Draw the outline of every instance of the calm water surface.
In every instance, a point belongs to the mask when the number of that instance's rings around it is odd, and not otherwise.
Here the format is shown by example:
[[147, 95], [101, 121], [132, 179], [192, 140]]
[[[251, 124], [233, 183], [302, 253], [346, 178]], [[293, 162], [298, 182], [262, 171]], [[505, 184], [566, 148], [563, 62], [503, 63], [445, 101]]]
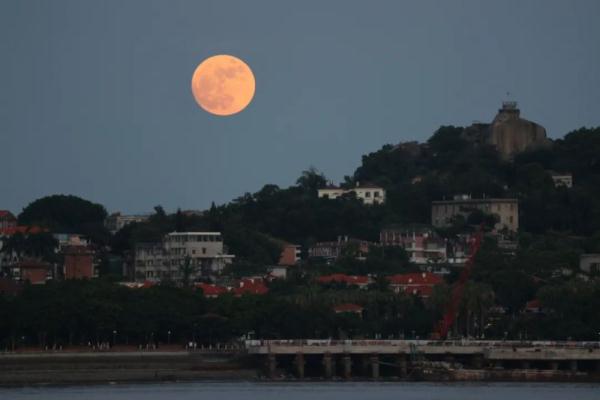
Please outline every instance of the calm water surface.
[[186, 400], [190, 399], [199, 400], [320, 400], [363, 400], [477, 400], [481, 399], [516, 400], [553, 400], [557, 399], [592, 400], [600, 400], [600, 384], [554, 384], [506, 383], [474, 384], [397, 383], [356, 383], [193, 383], [143, 384], [75, 387], [21, 388], [0, 389], [0, 399], [12, 400], [29, 399], [60, 400], [82, 399], [87, 400]]

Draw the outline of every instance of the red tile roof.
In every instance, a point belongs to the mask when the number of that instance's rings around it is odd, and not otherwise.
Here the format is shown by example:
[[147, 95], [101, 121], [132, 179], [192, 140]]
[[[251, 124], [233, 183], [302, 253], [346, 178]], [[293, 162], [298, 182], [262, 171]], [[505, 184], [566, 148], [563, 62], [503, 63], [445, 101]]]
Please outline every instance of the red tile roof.
[[255, 278], [244, 278], [238, 282], [237, 287], [233, 288], [233, 292], [236, 296], [240, 296], [244, 294], [249, 294], [262, 295], [267, 294], [269, 290], [265, 284], [263, 279]]
[[403, 291], [409, 295], [415, 295], [424, 298], [430, 297], [433, 292], [433, 286], [429, 285], [419, 285], [415, 286], [404, 286]]
[[432, 285], [436, 285], [442, 283], [443, 279], [438, 275], [426, 272], [422, 273], [416, 273], [400, 274], [387, 277], [387, 280], [393, 285]]
[[213, 284], [203, 283], [196, 283], [195, 286], [197, 289], [201, 289], [205, 297], [215, 297], [228, 292], [227, 288]]
[[322, 283], [330, 283], [334, 282], [339, 283], [345, 283], [348, 285], [367, 285], [369, 282], [369, 276], [364, 276], [348, 275], [339, 273], [337, 274], [333, 274], [329, 275], [321, 276], [317, 278], [317, 282]]
[[42, 228], [38, 226], [16, 226], [14, 227], [10, 227], [2, 229], [0, 229], [0, 235], [4, 235], [11, 236], [17, 233], [26, 234], [36, 234], [41, 233], [47, 231], [47, 230]]
[[539, 299], [533, 299], [535, 300], [528, 301], [525, 308], [529, 310], [540, 309], [541, 307], [541, 303]]
[[16, 220], [15, 216], [9, 211], [7, 210], [0, 210], [0, 218], [9, 218], [12, 220]]
[[22, 291], [23, 287], [22, 285], [15, 281], [11, 279], [7, 278], [0, 278], [0, 294], [5, 293], [3, 294], [16, 295]]

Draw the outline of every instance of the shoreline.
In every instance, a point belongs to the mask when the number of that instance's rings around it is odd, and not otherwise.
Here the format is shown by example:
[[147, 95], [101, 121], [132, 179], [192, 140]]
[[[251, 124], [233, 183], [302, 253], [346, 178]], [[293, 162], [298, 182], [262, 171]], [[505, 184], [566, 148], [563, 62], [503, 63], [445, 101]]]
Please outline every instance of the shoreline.
[[296, 378], [287, 366], [277, 369], [277, 374], [269, 378], [260, 359], [244, 353], [204, 353], [181, 351], [165, 351], [161, 352], [43, 353], [0, 354], [0, 388], [109, 385], [157, 383], [222, 382], [278, 383], [313, 383], [370, 382], [393, 383], [416, 382], [449, 383], [537, 382], [574, 383], [600, 383], [600, 371], [586, 372], [577, 372], [565, 370], [476, 368], [436, 369], [411, 368], [409, 376], [401, 377], [392, 374], [382, 375], [375, 380], [364, 373], [354, 374], [347, 379], [338, 375], [328, 378], [308, 374], [303, 378]]

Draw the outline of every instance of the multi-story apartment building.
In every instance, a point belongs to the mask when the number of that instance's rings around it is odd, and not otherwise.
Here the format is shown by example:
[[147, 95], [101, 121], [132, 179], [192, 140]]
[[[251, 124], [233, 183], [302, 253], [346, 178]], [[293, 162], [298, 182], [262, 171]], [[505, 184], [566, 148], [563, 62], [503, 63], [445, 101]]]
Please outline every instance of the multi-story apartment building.
[[467, 195], [459, 195], [450, 200], [432, 201], [431, 217], [433, 227], [446, 227], [450, 225], [452, 217], [459, 215], [466, 217], [475, 210], [480, 210], [487, 214], [493, 214], [498, 215], [499, 219], [495, 227], [496, 231], [506, 228], [510, 231], [515, 232], [519, 229], [519, 217], [518, 200], [509, 198], [493, 198], [473, 199]]
[[409, 226], [403, 226], [389, 227], [381, 230], [380, 235], [380, 245], [387, 247], [401, 247], [407, 252], [410, 262], [421, 265], [446, 262], [448, 258], [446, 241], [438, 236], [431, 227], [424, 225], [411, 225]]
[[368, 205], [381, 204], [385, 203], [386, 193], [385, 189], [375, 185], [367, 184], [362, 185], [357, 182], [355, 187], [348, 189], [346, 189], [331, 185], [324, 188], [318, 189], [318, 198], [324, 198], [335, 199], [345, 194], [354, 193], [358, 199], [360, 199], [363, 203]]
[[174, 232], [166, 235], [161, 243], [141, 243], [135, 246], [135, 258], [134, 263], [136, 280], [157, 280], [169, 278], [175, 280], [183, 279], [183, 268], [187, 265], [190, 269], [190, 279], [194, 280], [200, 276], [206, 276], [220, 273], [225, 266], [233, 261], [234, 256], [226, 254], [221, 234], [217, 232]]
[[364, 259], [369, 251], [369, 247], [376, 244], [367, 241], [351, 238], [347, 236], [339, 236], [337, 241], [323, 242], [319, 242], [310, 247], [308, 252], [310, 258], [320, 258], [328, 261], [332, 261], [345, 254], [350, 255], [358, 259]]
[[301, 246], [299, 245], [287, 243], [282, 243], [282, 250], [278, 264], [280, 266], [291, 266], [296, 265], [300, 261], [301, 251]]

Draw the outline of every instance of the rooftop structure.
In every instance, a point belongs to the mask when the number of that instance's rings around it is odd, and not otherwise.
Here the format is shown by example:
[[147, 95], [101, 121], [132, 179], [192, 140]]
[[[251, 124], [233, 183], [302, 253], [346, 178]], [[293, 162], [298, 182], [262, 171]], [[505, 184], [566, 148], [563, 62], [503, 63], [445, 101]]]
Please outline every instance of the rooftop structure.
[[474, 123], [463, 131], [463, 138], [481, 144], [487, 144], [495, 146], [503, 158], [508, 159], [512, 158], [517, 154], [526, 150], [547, 146], [552, 143], [547, 137], [545, 128], [538, 124], [521, 118], [519, 109], [516, 101], [505, 101], [495, 117], [491, 123]]

